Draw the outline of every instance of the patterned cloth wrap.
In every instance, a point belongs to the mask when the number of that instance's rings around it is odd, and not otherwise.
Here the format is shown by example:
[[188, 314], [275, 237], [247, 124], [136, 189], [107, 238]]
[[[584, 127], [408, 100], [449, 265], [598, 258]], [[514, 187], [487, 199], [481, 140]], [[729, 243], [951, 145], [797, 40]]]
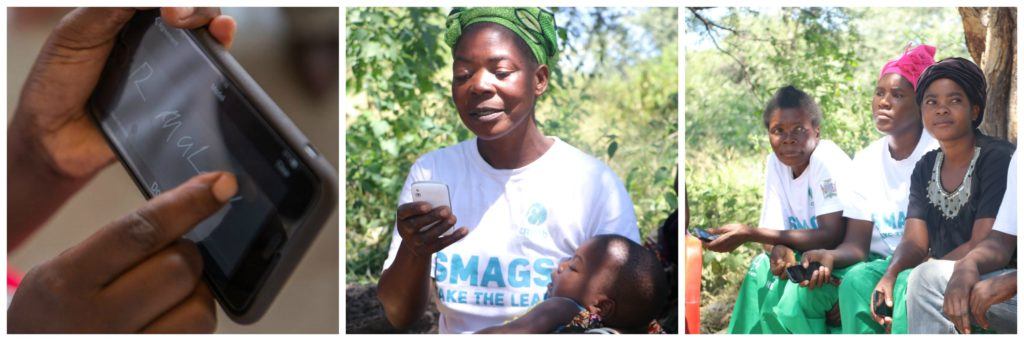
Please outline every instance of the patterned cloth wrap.
[[476, 7], [472, 8], [456, 7], [450, 13], [446, 21], [445, 43], [450, 47], [454, 48], [462, 34], [465, 27], [480, 22], [492, 22], [506, 27], [527, 43], [539, 65], [549, 65], [549, 61], [553, 61], [557, 53], [557, 33], [554, 16], [551, 12], [537, 7]]

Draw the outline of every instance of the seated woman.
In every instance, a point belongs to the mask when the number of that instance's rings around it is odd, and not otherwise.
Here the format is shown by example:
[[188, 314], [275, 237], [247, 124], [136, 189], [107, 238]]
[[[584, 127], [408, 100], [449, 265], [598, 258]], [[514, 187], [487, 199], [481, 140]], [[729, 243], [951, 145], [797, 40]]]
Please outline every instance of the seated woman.
[[730, 333], [777, 333], [786, 332], [773, 311], [786, 285], [793, 284], [787, 281], [786, 267], [797, 264], [795, 251], [801, 251], [834, 247], [840, 240], [844, 230], [841, 197], [845, 196], [844, 171], [850, 167], [851, 160], [840, 148], [830, 141], [821, 139], [819, 130], [822, 114], [816, 103], [805, 93], [791, 86], [786, 86], [777, 91], [766, 107], [763, 117], [773, 152], [767, 159], [767, 173], [759, 228], [749, 228], [742, 224], [730, 224], [708, 231], [720, 236], [706, 245], [707, 249], [718, 252], [730, 252], [743, 243], [754, 242], [763, 244], [768, 254], [760, 254], [753, 261], [742, 283], [728, 328]]
[[[431, 296], [435, 299], [440, 313], [439, 326], [440, 333], [465, 333], [496, 325], [526, 312], [530, 307], [542, 301], [558, 259], [569, 257], [583, 242], [599, 234], [618, 234], [638, 242], [639, 236], [633, 205], [621, 181], [605, 164], [554, 137], [543, 136], [535, 121], [535, 104], [549, 84], [549, 63], [556, 62], [556, 32], [553, 14], [538, 8], [455, 8], [448, 17], [445, 40], [453, 48], [451, 96], [463, 124], [477, 137], [421, 156], [412, 166], [399, 198], [396, 226], [377, 292], [389, 321], [398, 328], [407, 327], [422, 315]], [[409, 187], [415, 181], [435, 181], [449, 185], [451, 207], [433, 207], [423, 202], [413, 202]], [[457, 221], [462, 228], [443, 236]]]
[[[799, 287], [787, 287], [784, 297], [795, 295], [792, 301], [804, 302], [801, 309], [791, 307], [780, 312], [788, 317], [785, 324], [791, 332], [820, 333], [827, 331], [825, 320], [827, 312], [833, 312], [837, 303], [842, 333], [883, 333], [886, 328], [873, 321], [869, 303], [872, 290], [888, 266], [890, 258], [903, 234], [911, 177], [915, 165], [925, 153], [938, 147], [937, 141], [923, 129], [920, 110], [914, 99], [917, 80], [927, 67], [934, 64], [935, 47], [921, 45], [905, 51], [900, 57], [886, 63], [879, 74], [872, 102], [872, 117], [877, 129], [885, 135], [857, 153], [853, 161], [853, 170], [850, 175], [851, 195], [842, 214], [848, 219], [844, 241], [834, 249], [821, 249], [809, 251], [802, 255], [803, 263], [818, 262], [823, 266]], [[907, 271], [898, 278], [895, 294], [894, 324], [906, 326], [906, 310], [902, 298], [905, 291]], [[827, 283], [830, 275], [843, 279], [838, 286]]]
[[1019, 155], [1018, 150], [1012, 157], [1007, 175], [1007, 188], [991, 231], [986, 238], [959, 261], [935, 260], [927, 262], [914, 271], [910, 281], [915, 290], [908, 292], [908, 314], [912, 317], [909, 333], [935, 334], [959, 332], [969, 334], [974, 326], [1000, 333], [1017, 333], [1017, 267], [1007, 268], [1015, 263], [1017, 246], [1017, 197], [1017, 162]]
[[[928, 68], [919, 79], [916, 94], [925, 128], [939, 143], [940, 148], [925, 154], [917, 164], [912, 175], [906, 225], [902, 239], [893, 254], [890, 264], [873, 290], [871, 306], [894, 306], [894, 283], [899, 273], [918, 266], [931, 259], [959, 260], [986, 237], [990, 231], [1006, 188], [1006, 177], [1008, 165], [1014, 146], [1008, 142], [983, 135], [977, 128], [984, 116], [986, 96], [986, 83], [982, 70], [974, 63], [962, 58], [947, 58]], [[908, 298], [918, 290], [911, 279], [907, 288]], [[929, 271], [930, 266], [916, 268], [911, 274]], [[884, 324], [890, 320], [875, 315], [876, 322]], [[908, 312], [908, 321], [916, 319]]]
[[652, 252], [625, 237], [614, 235], [599, 235], [585, 242], [571, 258], [563, 260], [552, 275], [546, 300], [533, 307], [529, 312], [505, 324], [484, 329], [478, 333], [540, 333], [563, 332], [590, 332], [602, 330], [614, 333], [656, 333], [661, 331], [655, 319], [665, 308], [669, 289], [661, 263]]

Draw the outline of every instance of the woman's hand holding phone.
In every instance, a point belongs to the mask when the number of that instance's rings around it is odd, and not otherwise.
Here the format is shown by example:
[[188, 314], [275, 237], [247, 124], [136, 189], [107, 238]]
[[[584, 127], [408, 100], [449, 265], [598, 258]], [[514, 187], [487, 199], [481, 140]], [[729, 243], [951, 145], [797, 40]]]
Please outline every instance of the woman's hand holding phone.
[[886, 328], [887, 333], [891, 330], [892, 320], [892, 316], [881, 316], [877, 313], [875, 308], [880, 305], [884, 305], [891, 309], [894, 306], [893, 301], [893, 291], [895, 280], [894, 276], [884, 275], [879, 281], [873, 291], [871, 305], [872, 316], [875, 321]]
[[800, 285], [812, 290], [834, 282], [832, 275], [832, 271], [834, 264], [834, 258], [830, 250], [820, 249], [808, 251], [802, 254], [802, 263], [804, 268], [811, 269], [811, 264], [817, 262], [821, 266], [811, 272], [809, 277], [804, 281], [800, 282]]
[[[468, 234], [468, 228], [462, 227], [447, 236], [440, 237], [457, 223], [457, 219], [448, 206], [433, 207], [425, 202], [411, 202], [399, 206], [397, 214], [397, 229], [402, 239], [402, 243], [408, 245], [410, 250], [419, 257], [427, 257], [445, 248], [463, 238]], [[420, 230], [430, 226], [424, 230]]]
[[[19, 131], [37, 147], [31, 151], [40, 152], [57, 173], [74, 178], [90, 176], [114, 161], [114, 156], [102, 134], [87, 114], [87, 103], [96, 85], [120, 30], [137, 11], [129, 8], [102, 8], [79, 8], [66, 15], [44, 45], [22, 90], [11, 131]], [[226, 47], [232, 45], [236, 24], [232, 18], [222, 15], [218, 8], [162, 8], [161, 15], [170, 26], [190, 29], [208, 25], [212, 35]]]
[[[25, 82], [8, 131], [9, 177], [19, 179], [8, 189], [9, 201], [9, 245], [14, 249], [47, 220], [71, 196], [100, 170], [113, 162], [114, 155], [102, 133], [88, 116], [87, 103], [96, 86], [119, 31], [137, 11], [129, 8], [78, 8], [66, 15], [44, 44]], [[229, 47], [233, 41], [236, 25], [233, 19], [223, 15], [215, 8], [163, 8], [160, 14], [173, 27], [194, 28], [206, 25], [217, 40]]]
[[232, 174], [218, 172], [199, 175], [178, 187], [153, 198], [137, 211], [104, 227], [84, 241], [28, 272], [12, 299], [8, 312], [8, 328], [11, 333], [36, 332], [212, 332], [216, 325], [216, 312], [212, 294], [201, 278], [203, 261], [195, 244], [180, 238], [201, 221], [220, 210], [237, 191], [237, 182]]

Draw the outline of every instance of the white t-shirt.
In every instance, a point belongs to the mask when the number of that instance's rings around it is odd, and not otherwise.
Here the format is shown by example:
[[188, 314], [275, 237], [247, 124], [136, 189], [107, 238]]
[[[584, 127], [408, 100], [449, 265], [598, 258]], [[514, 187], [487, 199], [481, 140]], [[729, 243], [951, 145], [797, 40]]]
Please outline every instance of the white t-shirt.
[[1008, 170], [1006, 189], [1005, 193], [993, 226], [994, 230], [1017, 236], [1017, 196], [1017, 160], [1020, 153], [1018, 148], [1012, 156]]
[[[476, 138], [426, 154], [418, 159], [412, 167], [399, 198], [399, 205], [412, 201], [410, 186], [414, 181], [439, 181], [449, 186], [453, 214], [457, 217], [456, 227], [467, 227], [471, 230], [466, 237], [433, 255], [431, 274], [440, 313], [439, 328], [440, 333], [466, 333], [506, 322], [526, 312], [528, 308], [543, 300], [552, 273], [561, 259], [570, 257], [583, 242], [598, 234], [618, 234], [639, 242], [639, 233], [632, 203], [620, 179], [605, 164], [556, 138], [552, 147], [537, 160], [522, 168], [510, 170], [494, 169], [479, 155]], [[395, 230], [384, 269], [391, 265], [401, 243], [401, 238]]]
[[917, 163], [926, 153], [939, 147], [938, 142], [924, 130], [911, 155], [901, 161], [893, 159], [889, 146], [890, 136], [886, 136], [873, 142], [855, 155], [849, 180], [851, 185], [850, 196], [843, 213], [844, 217], [873, 222], [873, 228], [870, 251], [881, 256], [889, 256], [894, 252], [903, 235], [907, 213], [912, 173]]
[[774, 153], [768, 155], [766, 169], [766, 181], [759, 227], [792, 230], [818, 228], [816, 218], [818, 216], [843, 210], [843, 202], [845, 195], [845, 173], [851, 162], [849, 157], [833, 142], [821, 139], [810, 157], [809, 166], [794, 180], [791, 168], [780, 162]]

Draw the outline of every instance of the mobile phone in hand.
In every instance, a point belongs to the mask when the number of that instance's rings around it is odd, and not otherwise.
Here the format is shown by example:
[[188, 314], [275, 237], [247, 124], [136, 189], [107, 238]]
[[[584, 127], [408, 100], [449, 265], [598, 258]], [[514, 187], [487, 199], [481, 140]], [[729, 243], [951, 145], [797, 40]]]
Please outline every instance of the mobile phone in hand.
[[804, 268], [802, 264], [795, 265], [787, 268], [786, 271], [789, 276], [790, 280], [796, 283], [799, 283], [805, 280], [810, 280], [814, 272], [819, 269], [823, 265], [819, 262], [815, 261], [808, 264], [808, 267]]
[[118, 34], [90, 101], [90, 115], [145, 197], [152, 198], [204, 172], [229, 171], [237, 177], [238, 193], [223, 209], [199, 224], [184, 237], [196, 243], [203, 257], [205, 280], [230, 318], [238, 323], [253, 323], [265, 313], [337, 206], [336, 202], [336, 172], [288, 117], [235, 60], [203, 27], [189, 31], [164, 24], [158, 10], [138, 11]]
[[[429, 181], [417, 181], [412, 184], [411, 189], [414, 202], [419, 201], [426, 202], [431, 205], [431, 209], [443, 206], [451, 207], [450, 193], [447, 185], [441, 182]], [[439, 221], [427, 225], [421, 228], [420, 232], [426, 231], [439, 222]], [[449, 229], [442, 236], [450, 234], [453, 229]]]
[[873, 301], [876, 304], [873, 308], [876, 315], [880, 317], [892, 317], [892, 307], [890, 307], [886, 304], [883, 292], [879, 291], [875, 291], [873, 295], [874, 296]]
[[786, 272], [790, 280], [795, 283], [799, 283], [803, 281], [808, 279], [805, 273], [805, 269], [802, 265], [798, 264], [799, 265], [794, 265], [786, 268]]
[[701, 228], [694, 228], [694, 230], [698, 239], [704, 242], [710, 242], [718, 238], [719, 236], [720, 235], [712, 234]]

